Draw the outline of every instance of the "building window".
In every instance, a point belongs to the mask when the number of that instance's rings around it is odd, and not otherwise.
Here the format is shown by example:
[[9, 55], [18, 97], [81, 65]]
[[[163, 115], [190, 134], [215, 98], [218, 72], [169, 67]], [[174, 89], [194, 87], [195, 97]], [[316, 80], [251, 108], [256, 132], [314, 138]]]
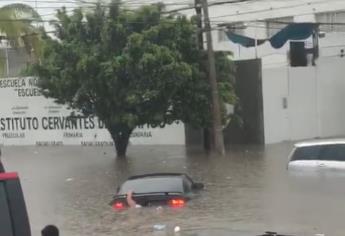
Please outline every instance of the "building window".
[[345, 23], [345, 12], [329, 12], [325, 13], [320, 13], [316, 14], [316, 21], [320, 23], [326, 23], [320, 25], [320, 31], [323, 32], [345, 32], [345, 26], [343, 25], [337, 25], [334, 23]]

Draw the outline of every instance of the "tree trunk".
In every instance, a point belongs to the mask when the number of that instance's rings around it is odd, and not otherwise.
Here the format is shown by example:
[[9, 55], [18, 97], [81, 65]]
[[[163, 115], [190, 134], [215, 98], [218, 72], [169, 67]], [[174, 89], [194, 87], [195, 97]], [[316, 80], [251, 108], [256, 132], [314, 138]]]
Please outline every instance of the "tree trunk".
[[115, 149], [117, 154], [117, 157], [121, 158], [125, 158], [126, 157], [126, 153], [129, 142], [130, 134], [131, 136], [132, 130], [130, 129], [122, 129], [122, 131], [120, 131], [110, 130], [111, 135], [115, 145]]

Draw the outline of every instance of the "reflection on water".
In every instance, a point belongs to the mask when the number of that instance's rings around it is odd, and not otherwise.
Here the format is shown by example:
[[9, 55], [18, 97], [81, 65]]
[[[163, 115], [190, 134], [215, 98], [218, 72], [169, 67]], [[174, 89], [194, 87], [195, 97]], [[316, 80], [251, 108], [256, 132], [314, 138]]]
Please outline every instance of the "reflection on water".
[[[126, 160], [115, 159], [112, 148], [55, 147], [51, 148], [20, 147], [7, 147], [3, 152], [4, 162], [9, 170], [18, 170], [21, 176], [34, 235], [39, 235], [39, 231], [44, 225], [54, 223], [60, 227], [63, 236], [96, 235], [104, 236], [115, 235], [173, 235], [174, 226], [181, 226], [180, 235], [237, 235], [257, 235], [267, 230], [300, 235], [313, 235], [318, 232], [328, 235], [343, 235], [343, 220], [345, 216], [345, 176], [342, 172], [334, 173], [325, 172], [289, 173], [286, 169], [287, 157], [292, 145], [288, 143], [263, 147], [233, 146], [226, 157], [209, 156], [201, 151], [191, 150], [187, 152], [181, 146], [152, 146], [130, 147], [129, 156]], [[184, 209], [174, 210], [136, 209], [114, 214], [108, 205], [117, 186], [129, 176], [150, 172], [185, 172], [192, 176], [195, 180], [205, 182], [206, 189]], [[153, 231], [154, 224], [162, 224], [166, 226], [162, 231]]]

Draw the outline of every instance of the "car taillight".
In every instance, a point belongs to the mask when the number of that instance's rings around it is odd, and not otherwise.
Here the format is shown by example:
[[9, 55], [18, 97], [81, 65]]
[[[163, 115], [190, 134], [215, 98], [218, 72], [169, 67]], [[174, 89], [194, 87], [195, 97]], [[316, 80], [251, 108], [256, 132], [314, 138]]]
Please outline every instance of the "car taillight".
[[183, 199], [170, 199], [168, 203], [170, 207], [177, 208], [181, 208], [185, 206], [185, 200]]
[[116, 210], [122, 210], [126, 208], [125, 204], [122, 202], [114, 202], [114, 204], [112, 206], [113, 209]]

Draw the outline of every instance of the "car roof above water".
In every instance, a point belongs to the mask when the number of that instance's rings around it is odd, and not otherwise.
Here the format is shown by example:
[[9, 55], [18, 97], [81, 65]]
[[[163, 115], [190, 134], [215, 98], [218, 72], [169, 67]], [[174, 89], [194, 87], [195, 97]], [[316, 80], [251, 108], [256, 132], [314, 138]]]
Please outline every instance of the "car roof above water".
[[120, 189], [119, 194], [124, 194], [129, 191], [133, 191], [136, 193], [159, 192], [184, 192], [183, 185], [183, 176], [179, 175], [152, 175], [154, 176], [133, 177], [124, 182]]
[[185, 177], [191, 180], [189, 176], [183, 173], [149, 173], [151, 174], [136, 175], [129, 177], [128, 180], [139, 179], [145, 178], [160, 177]]
[[300, 147], [317, 146], [324, 145], [341, 144], [345, 144], [345, 138], [334, 138], [330, 139], [317, 139], [302, 141], [295, 144], [293, 145], [297, 148]]
[[291, 153], [289, 157], [289, 162], [300, 161], [304, 161], [302, 162], [309, 161], [335, 161], [340, 162], [338, 161], [345, 162], [345, 139], [324, 139], [322, 140], [315, 140], [302, 142], [295, 144], [295, 147]]

